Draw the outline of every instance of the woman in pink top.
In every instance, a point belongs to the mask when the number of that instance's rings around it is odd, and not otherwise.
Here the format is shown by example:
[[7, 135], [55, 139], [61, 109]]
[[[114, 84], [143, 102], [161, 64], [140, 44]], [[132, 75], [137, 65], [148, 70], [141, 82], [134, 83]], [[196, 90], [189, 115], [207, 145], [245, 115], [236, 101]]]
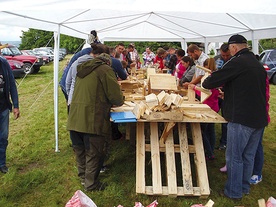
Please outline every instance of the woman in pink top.
[[177, 62], [175, 68], [175, 74], [174, 72], [175, 77], [179, 79], [180, 81], [183, 75], [186, 70], [186, 67], [185, 69], [184, 64], [183, 66], [181, 60], [185, 55], [185, 51], [182, 49], [178, 49], [176, 52]]
[[[215, 134], [215, 124], [213, 123], [201, 123], [201, 127], [203, 142], [205, 152], [205, 156], [206, 160], [214, 160], [215, 158], [214, 154], [215, 142], [216, 139]], [[219, 93], [218, 89], [214, 88], [215, 89], [211, 89], [212, 94], [202, 103], [209, 105], [208, 106], [217, 113], [219, 111], [219, 107], [218, 102]], [[210, 59], [206, 59], [203, 66], [211, 70], [212, 72], [216, 70], [216, 67], [214, 58], [208, 58]], [[188, 86], [190, 87], [195, 88], [194, 87], [193, 83]], [[199, 95], [198, 91], [195, 93]]]

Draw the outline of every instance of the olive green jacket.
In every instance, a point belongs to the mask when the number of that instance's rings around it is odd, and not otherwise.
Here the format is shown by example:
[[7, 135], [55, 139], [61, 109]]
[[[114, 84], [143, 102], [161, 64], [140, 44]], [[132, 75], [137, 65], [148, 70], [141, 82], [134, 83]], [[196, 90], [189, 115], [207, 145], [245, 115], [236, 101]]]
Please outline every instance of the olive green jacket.
[[77, 69], [78, 73], [76, 78], [75, 87], [70, 108], [67, 126], [67, 130], [71, 130], [79, 132], [86, 133], [95, 134], [103, 136], [109, 136], [111, 132], [110, 115], [110, 110], [112, 105], [119, 106], [123, 104], [123, 96], [119, 85], [113, 69], [104, 62], [98, 58], [94, 58], [78, 66]]

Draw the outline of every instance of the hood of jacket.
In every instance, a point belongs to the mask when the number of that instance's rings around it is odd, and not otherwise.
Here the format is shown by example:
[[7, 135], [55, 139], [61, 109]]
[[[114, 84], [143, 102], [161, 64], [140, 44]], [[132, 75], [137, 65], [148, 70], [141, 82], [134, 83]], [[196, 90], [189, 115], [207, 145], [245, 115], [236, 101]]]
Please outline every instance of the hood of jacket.
[[90, 74], [93, 71], [101, 65], [105, 64], [110, 65], [111, 63], [111, 58], [110, 56], [105, 54], [101, 54], [100, 56], [96, 57], [93, 59], [85, 62], [77, 66], [77, 75], [79, 78], [83, 78]]
[[91, 56], [92, 55], [86, 54], [82, 56], [81, 56], [77, 59], [78, 65], [83, 63], [89, 60], [95, 59]]

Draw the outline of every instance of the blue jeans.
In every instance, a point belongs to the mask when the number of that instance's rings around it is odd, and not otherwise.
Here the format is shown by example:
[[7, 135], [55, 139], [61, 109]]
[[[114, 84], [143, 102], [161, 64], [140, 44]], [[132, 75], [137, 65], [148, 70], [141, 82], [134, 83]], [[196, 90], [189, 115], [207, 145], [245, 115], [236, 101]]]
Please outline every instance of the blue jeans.
[[5, 111], [0, 112], [0, 167], [5, 166], [6, 164], [6, 150], [8, 145], [8, 141], [9, 123], [9, 109], [3, 110]]
[[257, 129], [245, 126], [240, 124], [229, 122], [227, 127], [227, 142], [226, 155], [227, 175], [228, 177], [226, 182], [224, 191], [225, 195], [231, 198], [242, 198], [243, 193], [248, 194], [250, 189], [250, 179], [252, 175], [254, 163], [255, 154], [256, 154], [257, 147], [262, 136], [264, 128]]
[[258, 176], [262, 175], [262, 172], [264, 161], [263, 144], [262, 146], [263, 135], [264, 131], [263, 130], [261, 138], [258, 145], [255, 157], [254, 162], [253, 172], [252, 175], [260, 175]]

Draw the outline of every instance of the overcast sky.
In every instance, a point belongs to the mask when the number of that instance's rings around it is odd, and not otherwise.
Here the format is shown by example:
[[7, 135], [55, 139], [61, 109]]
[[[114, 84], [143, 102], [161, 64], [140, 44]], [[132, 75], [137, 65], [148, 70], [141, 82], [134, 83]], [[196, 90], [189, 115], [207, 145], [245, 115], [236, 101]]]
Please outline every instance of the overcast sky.
[[25, 28], [24, 28], [12, 26], [1, 25], [0, 23], [0, 41], [3, 45], [3, 43], [9, 43], [6, 41], [19, 41], [21, 40], [20, 36], [22, 36], [22, 32], [20, 31], [26, 31], [29, 29]]

